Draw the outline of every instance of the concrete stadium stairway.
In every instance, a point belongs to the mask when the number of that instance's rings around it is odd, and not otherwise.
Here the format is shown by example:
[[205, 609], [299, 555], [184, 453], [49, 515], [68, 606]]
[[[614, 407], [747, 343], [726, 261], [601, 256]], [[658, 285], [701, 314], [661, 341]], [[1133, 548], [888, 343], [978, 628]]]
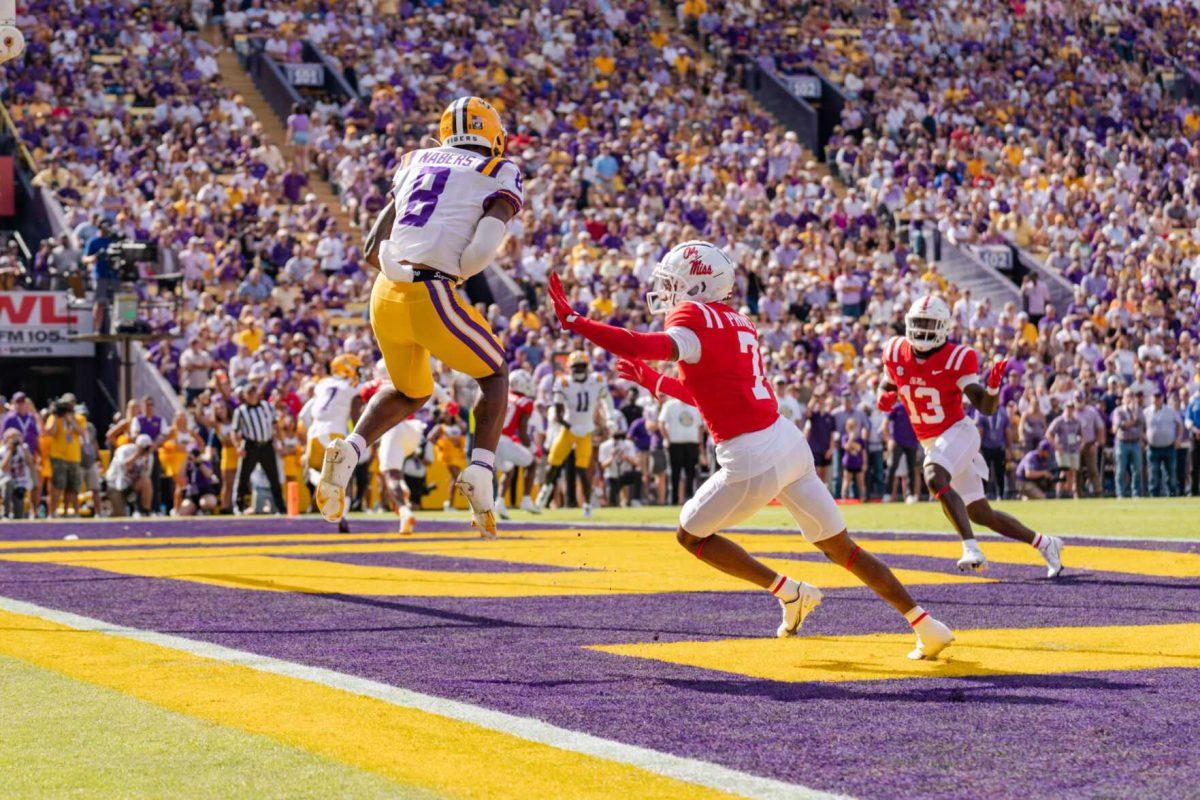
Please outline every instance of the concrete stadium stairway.
[[[235, 53], [221, 39], [220, 32], [211, 25], [205, 32], [205, 38], [219, 48], [217, 59], [221, 83], [243, 98], [246, 105], [253, 111], [263, 136], [277, 147], [290, 163], [295, 157], [297, 149], [288, 142], [286, 127], [283, 120], [279, 119], [265, 97], [258, 89], [250, 76], [241, 65]], [[332, 186], [314, 170], [309, 170], [307, 191], [316, 195], [319, 201], [329, 208], [336, 226], [344, 233], [350, 233], [354, 228], [351, 218], [346, 212]]]
[[970, 289], [975, 300], [990, 299], [993, 310], [998, 311], [1007, 302], [1016, 302], [1020, 308], [1020, 295], [1017, 286], [1001, 274], [982, 264], [979, 260], [960, 249], [943, 241], [941, 248], [941, 260], [936, 262], [938, 270], [947, 280], [961, 289]]

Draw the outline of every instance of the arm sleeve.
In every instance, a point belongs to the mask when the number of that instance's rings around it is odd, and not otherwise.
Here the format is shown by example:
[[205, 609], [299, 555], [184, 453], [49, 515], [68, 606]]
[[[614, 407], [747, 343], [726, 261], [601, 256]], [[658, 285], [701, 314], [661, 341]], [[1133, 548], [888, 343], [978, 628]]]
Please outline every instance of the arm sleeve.
[[506, 225], [497, 218], [490, 216], [484, 216], [478, 222], [473, 237], [460, 256], [459, 270], [462, 278], [469, 278], [485, 269], [491, 262], [504, 240], [506, 233]]
[[580, 316], [573, 324], [573, 331], [618, 357], [659, 361], [671, 360], [674, 356], [675, 346], [673, 339], [666, 332], [641, 333], [600, 323]]
[[662, 376], [658, 382], [658, 385], [653, 392], [657, 395], [666, 395], [674, 398], [688, 405], [695, 407], [697, 403], [693, 395], [683, 383], [679, 379], [667, 376]]
[[974, 348], [968, 347], [966, 352], [956, 371], [956, 382], [959, 389], [964, 389], [970, 385], [979, 383], [979, 358]]
[[696, 363], [700, 360], [701, 352], [701, 341], [695, 332], [689, 328], [678, 326], [667, 328], [666, 333], [674, 342], [678, 351], [678, 360], [688, 363]]

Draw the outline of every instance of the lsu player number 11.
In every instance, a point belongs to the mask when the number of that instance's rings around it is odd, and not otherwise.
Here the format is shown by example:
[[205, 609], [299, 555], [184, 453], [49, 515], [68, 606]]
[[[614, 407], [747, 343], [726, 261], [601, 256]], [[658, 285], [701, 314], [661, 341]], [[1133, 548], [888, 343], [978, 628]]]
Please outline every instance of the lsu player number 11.
[[980, 452], [981, 439], [976, 423], [966, 417], [963, 402], [964, 395], [981, 415], [990, 416], [999, 408], [999, 392], [1008, 363], [1003, 359], [990, 368], [984, 386], [980, 383], [978, 354], [970, 346], [949, 341], [951, 311], [942, 299], [931, 295], [915, 301], [905, 316], [905, 337], [893, 337], [884, 344], [883, 357], [887, 378], [877, 404], [879, 409], [888, 414], [900, 399], [925, 452], [925, 480], [930, 492], [940, 502], [963, 542], [963, 554], [957, 563], [960, 570], [983, 570], [987, 560], [974, 538], [971, 522], [982, 524], [1003, 535], [1034, 546], [1046, 561], [1048, 577], [1056, 577], [1062, 571], [1062, 539], [1035, 533], [1012, 516], [992, 508], [986, 498], [983, 483], [989, 473]]
[[439, 146], [407, 152], [398, 161], [389, 201], [364, 242], [368, 261], [382, 270], [373, 287], [370, 306], [371, 323], [391, 381], [371, 398], [351, 435], [328, 448], [317, 493], [317, 504], [328, 521], [339, 520], [346, 510], [345, 487], [358, 461], [375, 440], [427, 403], [434, 387], [430, 356], [476, 380], [481, 392], [474, 409], [475, 447], [456, 484], [470, 503], [475, 524], [484, 536], [496, 535], [493, 483], [496, 451], [505, 417], [508, 389], [508, 373], [504, 351], [485, 318], [459, 296], [456, 286], [486, 268], [502, 244], [508, 221], [523, 208], [521, 169], [504, 157], [507, 133], [495, 108], [478, 97], [462, 97], [446, 108], [439, 121]]
[[[920, 608], [887, 566], [852, 540], [834, 500], [816, 472], [813, 455], [801, 431], [779, 413], [776, 398], [764, 375], [755, 323], [724, 302], [735, 290], [734, 266], [724, 252], [709, 242], [693, 241], [677, 245], [666, 254], [651, 276], [653, 291], [646, 297], [652, 313], [666, 313], [666, 331], [643, 334], [587, 319], [574, 312], [556, 275], [551, 276], [549, 293], [561, 325], [621, 357], [617, 372], [659, 396], [665, 394], [697, 407], [716, 444], [716, 456], [720, 467], [682, 508], [676, 540], [693, 555], [714, 568], [770, 591], [781, 603], [782, 619], [775, 633], [782, 637], [796, 633], [806, 616], [822, 601], [819, 589], [775, 572], [719, 531], [744, 521], [777, 497], [798, 524], [804, 537], [835, 563], [844, 566], [905, 617], [917, 634], [917, 646], [909, 655], [913, 659], [933, 658], [954, 639], [950, 629]], [[682, 378], [670, 378], [649, 367], [642, 359], [677, 362]]]

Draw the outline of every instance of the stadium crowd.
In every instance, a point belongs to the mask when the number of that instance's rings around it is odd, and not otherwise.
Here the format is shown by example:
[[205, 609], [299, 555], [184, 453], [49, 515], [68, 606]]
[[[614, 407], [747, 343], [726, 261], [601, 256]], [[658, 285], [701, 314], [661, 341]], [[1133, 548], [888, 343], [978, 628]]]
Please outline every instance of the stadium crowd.
[[[658, 257], [675, 242], [702, 237], [723, 246], [742, 268], [734, 302], [758, 321], [764, 356], [782, 411], [805, 429], [824, 476], [844, 499], [920, 497], [919, 446], [901, 407], [887, 416], [875, 410], [882, 342], [899, 331], [907, 305], [930, 291], [942, 294], [955, 312], [954, 338], [975, 345], [983, 362], [1014, 360], [1000, 412], [979, 421], [994, 496], [1200, 494], [1200, 386], [1196, 356], [1200, 204], [1196, 110], [1165, 95], [1152, 68], [1167, 53], [1193, 53], [1157, 23], [1191, 13], [1164, 2], [1139, 15], [1127, 3], [833, 4], [797, 4], [794, 20], [755, 2], [684, 2], [678, 13], [724, 55], [771, 53], [782, 66], [819, 65], [852, 97], [823, 167], [767, 115], [654, 2], [528, 3], [451, 0], [399, 17], [396, 2], [360, 3], [330, 13], [320, 3], [228, 3], [221, 23], [227, 43], [250, 36], [281, 60], [295, 59], [305, 37], [335, 59], [362, 99], [297, 109], [287, 123], [291, 142], [307, 151], [291, 164], [263, 135], [251, 111], [217, 81], [213, 46], [192, 29], [184, 6], [107, 0], [83, 8], [41, 1], [25, 10], [45, 24], [5, 91], [6, 102], [41, 170], [36, 180], [55, 190], [70, 214], [76, 240], [47, 243], [35, 262], [34, 285], [48, 284], [73, 269], [72, 249], [82, 251], [96, 289], [112, 290], [103, 248], [114, 235], [157, 242], [178, 260], [188, 312], [176, 339], [153, 348], [154, 362], [183, 397], [185, 413], [167, 421], [136, 400], [86, 446], [62, 448], [63, 399], [39, 412], [14, 397], [3, 429], [19, 428], [29, 458], [0, 456], [1, 481], [52, 512], [98, 473], [105, 450], [111, 509], [235, 510], [234, 481], [245, 440], [234, 430], [233, 411], [257, 391], [274, 410], [279, 475], [300, 481], [304, 435], [296, 419], [335, 354], [356, 353], [372, 378], [377, 354], [360, 312], [370, 278], [356, 243], [384, 204], [396, 160], [434, 130], [442, 108], [457, 95], [484, 94], [510, 126], [509, 156], [525, 170], [526, 205], [496, 266], [515, 278], [525, 298], [514, 312], [481, 308], [501, 338], [512, 368], [531, 371], [538, 387], [530, 444], [544, 456], [556, 381], [566, 380], [565, 358], [582, 345], [559, 331], [542, 293], [550, 269], [562, 273], [578, 312], [638, 330], [655, 327], [641, 296]], [[592, 475], [613, 502], [676, 502], [713, 461], [697, 417], [614, 378], [610, 361], [598, 350], [589, 360], [612, 394], [595, 428], [600, 464]], [[912, 248], [904, 222], [931, 219], [951, 242], [1015, 241], [1077, 284], [1073, 303], [1056, 309], [1036, 283], [999, 309], [960, 291]], [[453, 461], [474, 387], [444, 371], [444, 394], [425, 414], [429, 441], [413, 462]], [[341, 232], [304, 186], [328, 178], [357, 229]], [[1080, 11], [1101, 5], [1125, 34], [1081, 22]]]

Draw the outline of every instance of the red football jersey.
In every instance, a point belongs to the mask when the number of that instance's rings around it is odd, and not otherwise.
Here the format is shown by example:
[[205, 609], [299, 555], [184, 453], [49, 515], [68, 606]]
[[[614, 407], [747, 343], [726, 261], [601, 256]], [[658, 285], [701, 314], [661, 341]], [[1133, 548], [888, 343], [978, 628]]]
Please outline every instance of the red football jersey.
[[722, 442], [769, 427], [779, 418], [777, 403], [769, 382], [765, 379], [757, 332], [753, 322], [723, 303], [702, 303], [687, 301], [671, 309], [666, 320], [666, 329], [685, 328], [696, 334], [700, 344], [700, 358], [696, 363], [678, 362], [681, 380], [694, 397], [702, 417], [716, 442]]
[[531, 398], [511, 392], [508, 396], [508, 403], [505, 422], [502, 432], [503, 435], [519, 443], [524, 444], [520, 437], [522, 422], [530, 417], [534, 409], [534, 404]]
[[948, 342], [928, 358], [919, 359], [907, 339], [895, 335], [884, 346], [884, 365], [891, 383], [895, 385], [907, 411], [917, 437], [922, 440], [936, 438], [965, 416], [963, 406], [963, 389], [970, 384], [979, 382], [979, 360], [976, 351], [970, 346]]

